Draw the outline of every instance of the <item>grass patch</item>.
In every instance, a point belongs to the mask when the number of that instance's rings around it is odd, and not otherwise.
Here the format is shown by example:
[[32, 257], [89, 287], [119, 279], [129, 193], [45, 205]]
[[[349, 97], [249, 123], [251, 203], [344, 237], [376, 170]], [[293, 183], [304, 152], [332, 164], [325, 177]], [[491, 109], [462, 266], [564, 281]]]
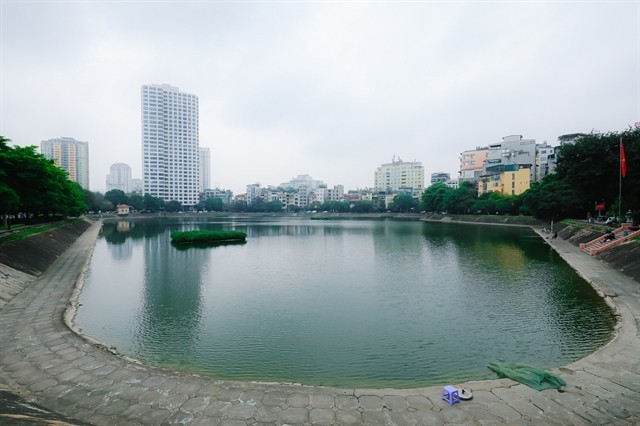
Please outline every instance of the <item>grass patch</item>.
[[198, 231], [175, 231], [170, 234], [172, 242], [176, 244], [202, 244], [211, 243], [232, 242], [245, 241], [247, 236], [245, 232], [239, 231], [210, 231], [200, 230]]
[[48, 223], [45, 224], [32, 226], [15, 231], [7, 235], [0, 237], [0, 244], [4, 244], [9, 242], [14, 241], [20, 240], [29, 236], [45, 232], [68, 225], [71, 222], [65, 221]]

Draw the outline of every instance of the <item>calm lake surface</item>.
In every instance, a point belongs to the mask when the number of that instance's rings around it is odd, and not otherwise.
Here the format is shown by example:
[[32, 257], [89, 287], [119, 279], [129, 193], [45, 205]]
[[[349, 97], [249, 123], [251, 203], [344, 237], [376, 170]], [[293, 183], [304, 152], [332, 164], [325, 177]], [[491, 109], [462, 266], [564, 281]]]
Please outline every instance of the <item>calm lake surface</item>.
[[[232, 218], [178, 217], [106, 222], [97, 241], [81, 298], [76, 324], [86, 333], [125, 354], [150, 364], [227, 379], [292, 382], [343, 387], [415, 387], [497, 377], [486, 365], [497, 360], [528, 363], [547, 368], [563, 365], [592, 353], [611, 338], [616, 319], [607, 304], [547, 244], [528, 228], [433, 223], [390, 220], [346, 220], [324, 221], [293, 217]], [[236, 229], [248, 233], [247, 244], [181, 249], [170, 245], [170, 231], [195, 229]]]

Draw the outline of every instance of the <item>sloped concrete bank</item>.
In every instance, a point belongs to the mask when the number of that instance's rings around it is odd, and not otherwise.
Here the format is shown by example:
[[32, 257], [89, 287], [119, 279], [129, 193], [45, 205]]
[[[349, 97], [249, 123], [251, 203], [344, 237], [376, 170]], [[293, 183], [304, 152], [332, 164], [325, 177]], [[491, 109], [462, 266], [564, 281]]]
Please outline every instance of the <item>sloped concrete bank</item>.
[[[640, 284], [640, 241], [628, 241], [603, 252], [593, 257], [631, 278]], [[530, 227], [536, 230], [549, 226], [549, 223], [525, 217], [511, 216], [486, 216], [430, 214], [421, 219], [430, 222], [509, 226], [519, 226]], [[558, 237], [579, 248], [579, 243], [585, 243], [593, 240], [605, 234], [608, 228], [603, 226], [599, 227], [595, 225], [591, 227], [579, 227], [560, 222], [554, 224], [554, 230], [558, 232]], [[541, 235], [545, 239], [549, 239], [550, 235]]]
[[[618, 245], [598, 254], [594, 257], [611, 267], [632, 278], [640, 284], [640, 241], [631, 240]], [[558, 232], [558, 237], [567, 241], [578, 248], [580, 243], [585, 243], [593, 240], [605, 234], [607, 227], [600, 230], [585, 228], [560, 223], [555, 226]]]
[[0, 310], [14, 297], [32, 283], [91, 226], [91, 222], [84, 220], [74, 220], [63, 226], [49, 231], [36, 234], [12, 242], [0, 243]]

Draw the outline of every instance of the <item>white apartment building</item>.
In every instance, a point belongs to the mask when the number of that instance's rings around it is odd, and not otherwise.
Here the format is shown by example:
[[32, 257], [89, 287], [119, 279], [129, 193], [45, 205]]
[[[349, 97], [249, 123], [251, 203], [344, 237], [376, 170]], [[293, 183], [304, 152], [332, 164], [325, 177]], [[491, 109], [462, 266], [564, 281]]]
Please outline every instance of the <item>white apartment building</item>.
[[232, 200], [233, 196], [233, 192], [229, 190], [219, 189], [220, 188], [210, 189], [208, 188], [203, 191], [201, 198], [201, 201], [205, 201], [206, 199], [213, 198], [220, 198], [224, 204], [228, 204]]
[[430, 181], [431, 185], [432, 185], [436, 183], [445, 183], [451, 180], [450, 178], [450, 174], [445, 172], [436, 172], [431, 174], [431, 178]]
[[391, 163], [383, 164], [376, 169], [374, 177], [375, 188], [379, 190], [396, 191], [402, 188], [411, 188], [420, 191], [424, 190], [424, 168], [421, 162], [405, 162], [401, 159], [396, 160], [394, 156]]
[[67, 172], [69, 180], [76, 182], [84, 189], [89, 189], [89, 165], [88, 142], [84, 141], [79, 141], [69, 137], [60, 137], [41, 142], [41, 152], [45, 158], [53, 160], [56, 165]]
[[321, 204], [325, 202], [334, 201], [344, 201], [344, 185], [336, 185], [332, 188], [322, 187], [313, 190], [311, 198], [309, 201], [313, 202], [317, 202]]
[[261, 185], [260, 183], [256, 183], [254, 184], [250, 184], [246, 186], [246, 200], [247, 204], [250, 204], [254, 202], [257, 198], [262, 197], [262, 190]]
[[312, 190], [327, 185], [322, 181], [318, 180], [314, 180], [309, 174], [305, 174], [303, 175], [299, 175], [288, 182], [281, 183], [279, 186], [283, 188], [292, 188], [296, 190], [303, 186], [308, 188], [308, 190]]
[[184, 206], [192, 206], [198, 203], [200, 182], [199, 169], [199, 110], [198, 97], [192, 94], [180, 92], [178, 88], [166, 84], [158, 85], [142, 85], [141, 93], [142, 101], [142, 140], [144, 193], [169, 201], [176, 200]]
[[135, 179], [131, 179], [131, 192], [142, 193], [143, 193], [144, 184], [142, 179], [141, 179], [133, 178]]
[[199, 167], [200, 177], [199, 192], [202, 193], [205, 189], [209, 189], [211, 185], [211, 167], [210, 150], [209, 148], [201, 147], [199, 150]]
[[106, 178], [106, 191], [108, 191], [116, 189], [121, 190], [127, 194], [132, 192], [132, 188], [131, 167], [124, 163], [113, 163], [110, 168], [110, 172]]
[[536, 165], [536, 173], [537, 181], [539, 181], [547, 175], [555, 172], [556, 160], [555, 152], [555, 148], [549, 145], [545, 142], [542, 144], [538, 144], [537, 148]]

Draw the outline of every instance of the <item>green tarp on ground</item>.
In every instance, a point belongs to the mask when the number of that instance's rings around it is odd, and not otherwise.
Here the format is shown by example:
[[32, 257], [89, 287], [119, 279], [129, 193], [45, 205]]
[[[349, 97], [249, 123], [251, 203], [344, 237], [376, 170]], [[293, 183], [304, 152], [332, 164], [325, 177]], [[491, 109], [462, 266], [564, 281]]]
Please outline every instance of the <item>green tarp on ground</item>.
[[547, 389], [558, 389], [566, 385], [566, 381], [559, 376], [555, 374], [536, 367], [524, 364], [497, 362], [491, 362], [487, 367], [497, 373], [500, 378], [508, 378], [524, 384], [539, 391]]

